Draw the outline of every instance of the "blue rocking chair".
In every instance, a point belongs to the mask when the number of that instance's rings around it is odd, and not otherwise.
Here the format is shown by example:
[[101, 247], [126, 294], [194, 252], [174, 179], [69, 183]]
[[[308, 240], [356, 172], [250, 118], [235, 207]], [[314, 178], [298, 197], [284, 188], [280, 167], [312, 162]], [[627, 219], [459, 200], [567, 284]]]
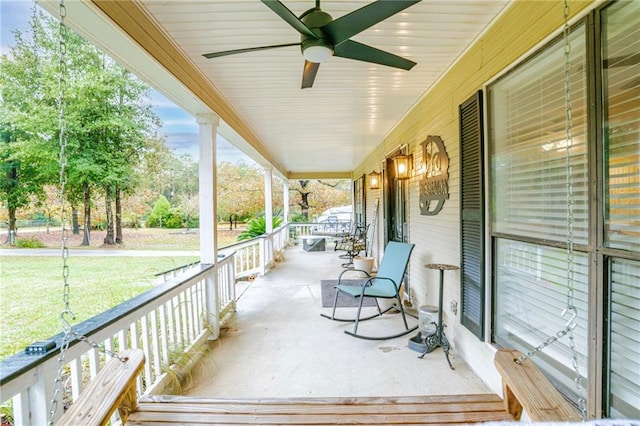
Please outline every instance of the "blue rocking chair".
[[[345, 333], [355, 337], [370, 340], [386, 340], [405, 335], [414, 331], [419, 327], [417, 325], [411, 328], [408, 325], [400, 294], [400, 286], [405, 274], [414, 244], [394, 242], [389, 242], [385, 250], [383, 258], [376, 276], [366, 278], [361, 286], [347, 285], [340, 284], [344, 273], [352, 272], [358, 270], [346, 270], [339, 274], [331, 317], [325, 314], [320, 315], [333, 321], [355, 322], [353, 332], [345, 330]], [[393, 305], [383, 311], [378, 304], [377, 298], [396, 299], [404, 324], [405, 329], [398, 334], [376, 337], [358, 334], [358, 328], [359, 322], [379, 317], [396, 307]], [[359, 299], [356, 318], [352, 319], [339, 318], [335, 316], [338, 298], [340, 293]], [[373, 297], [376, 301], [377, 313], [368, 317], [360, 318], [364, 297]]]

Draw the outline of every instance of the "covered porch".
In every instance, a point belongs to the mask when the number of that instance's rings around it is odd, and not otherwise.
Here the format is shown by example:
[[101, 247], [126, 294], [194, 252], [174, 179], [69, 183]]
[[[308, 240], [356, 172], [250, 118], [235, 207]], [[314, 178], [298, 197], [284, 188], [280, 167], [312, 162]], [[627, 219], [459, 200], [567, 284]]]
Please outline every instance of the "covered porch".
[[[114, 351], [142, 348], [148, 358], [137, 387], [144, 399], [168, 393], [213, 397], [350, 397], [485, 393], [502, 395], [501, 381], [492, 361], [502, 346], [527, 351], [563, 331], [575, 330], [576, 340], [560, 342], [535, 359], [587, 419], [638, 417], [637, 353], [638, 201], [637, 45], [624, 40], [637, 40], [638, 7], [632, 1], [474, 2], [485, 17], [472, 28], [457, 28], [464, 39], [456, 49], [444, 44], [433, 54], [420, 53], [435, 38], [417, 29], [434, 28], [446, 2], [422, 2], [386, 31], [398, 52], [407, 40], [408, 55], [426, 66], [411, 72], [379, 78], [377, 72], [352, 65], [337, 66], [329, 88], [318, 81], [313, 93], [298, 90], [300, 57], [297, 52], [290, 67], [273, 56], [258, 57], [237, 67], [203, 59], [204, 52], [238, 48], [229, 44], [210, 47], [212, 40], [239, 40], [254, 17], [265, 21], [265, 31], [279, 37], [280, 30], [269, 30], [274, 14], [249, 2], [194, 2], [179, 7], [170, 2], [115, 2], [97, 0], [69, 3], [67, 21], [168, 95], [198, 118], [200, 157], [201, 266], [153, 293], [76, 330]], [[388, 240], [416, 243], [408, 271], [411, 291], [405, 297], [415, 305], [436, 304], [438, 274], [423, 267], [429, 262], [461, 266], [461, 273], [451, 274], [444, 292], [446, 332], [453, 345], [453, 372], [439, 349], [420, 360], [407, 347], [407, 337], [381, 342], [358, 341], [342, 333], [349, 327], [320, 318], [320, 280], [337, 276], [341, 262], [334, 252], [309, 253], [289, 245], [288, 179], [346, 178], [353, 182], [354, 219], [377, 230], [370, 248], [379, 262]], [[219, 252], [215, 238], [215, 135], [224, 135], [265, 168], [267, 235], [245, 246]], [[11, 397], [22, 424], [44, 424], [46, 412], [33, 408], [48, 405], [56, 362], [52, 354], [2, 381], [3, 396]], [[94, 378], [102, 355], [75, 342], [67, 352], [74, 400], [83, 388], [83, 365], [89, 363]], [[285, 226], [271, 230], [273, 176], [283, 178]], [[449, 16], [459, 24], [478, 12], [459, 1]], [[174, 349], [194, 348], [198, 355], [184, 365], [171, 364]], [[170, 383], [171, 375], [194, 380], [182, 390]], [[400, 75], [413, 92], [399, 102]], [[411, 159], [403, 175], [393, 167], [397, 158]], [[568, 324], [563, 312], [565, 305], [578, 312]], [[451, 40], [451, 25], [443, 25], [441, 41]], [[238, 14], [245, 25], [225, 25]], [[201, 16], [206, 18], [198, 28], [187, 28]], [[450, 56], [434, 67], [441, 51]], [[218, 33], [209, 34], [213, 22], [221, 25]], [[370, 43], [382, 47], [372, 29]], [[251, 273], [257, 280], [235, 282]], [[349, 108], [359, 98], [361, 108]], [[44, 5], [54, 12], [54, 1]], [[345, 112], [359, 110], [354, 118]]]
[[[259, 276], [254, 281], [242, 281], [238, 285], [235, 317], [222, 328], [219, 340], [207, 343], [209, 350], [190, 377], [181, 393], [190, 396], [263, 398], [271, 397], [352, 397], [438, 395], [494, 393], [500, 390], [490, 390], [469, 368], [463, 358], [452, 352], [453, 372], [449, 367], [440, 348], [418, 360], [418, 353], [408, 349], [408, 339], [416, 333], [386, 341], [368, 341], [347, 336], [342, 330], [353, 328], [352, 324], [334, 322], [319, 316], [321, 312], [329, 313], [331, 308], [322, 308], [321, 279], [336, 279], [342, 268], [343, 261], [330, 246], [326, 251], [305, 252], [301, 244], [287, 247], [283, 253], [284, 261], [279, 262], [267, 275]], [[380, 335], [390, 334], [402, 328], [400, 315], [392, 314], [361, 324], [363, 330]], [[339, 315], [355, 314], [355, 308], [338, 308]]]

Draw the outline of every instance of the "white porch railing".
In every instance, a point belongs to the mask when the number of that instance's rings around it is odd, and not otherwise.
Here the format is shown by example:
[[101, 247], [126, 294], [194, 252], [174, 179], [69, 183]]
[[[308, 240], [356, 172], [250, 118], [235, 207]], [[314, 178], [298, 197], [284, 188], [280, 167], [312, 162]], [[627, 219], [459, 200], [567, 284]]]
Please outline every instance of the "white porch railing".
[[[137, 387], [141, 393], [161, 393], [172, 387], [197, 361], [199, 347], [208, 339], [218, 337], [220, 324], [226, 316], [234, 311], [236, 302], [235, 285], [237, 278], [253, 274], [264, 274], [273, 263], [275, 254], [286, 246], [289, 236], [288, 224], [267, 235], [221, 249], [218, 263], [214, 265], [193, 264], [167, 273], [160, 277], [158, 286], [124, 303], [75, 326], [73, 330], [97, 345], [101, 350], [78, 340], [72, 341], [64, 356], [64, 388], [58, 405], [57, 418], [62, 414], [62, 407], [69, 404], [78, 397], [84, 385], [97, 375], [107, 358], [102, 349], [116, 353], [127, 348], [139, 348], [145, 352], [146, 363]], [[50, 339], [56, 342], [56, 348], [43, 355], [17, 354], [0, 362], [0, 403], [12, 402], [13, 425], [47, 425], [57, 371], [62, 333]]]
[[[216, 265], [204, 265], [195, 268], [181, 277], [172, 279], [120, 305], [75, 326], [74, 331], [84, 336], [99, 347], [116, 353], [127, 348], [141, 348], [145, 353], [147, 361], [137, 387], [144, 393], [159, 393], [170, 387], [183, 371], [184, 364], [191, 363], [198, 347], [216, 332], [219, 322], [208, 313], [217, 311], [219, 320], [235, 309], [234, 255], [223, 257]], [[55, 379], [58, 369], [58, 360], [62, 338], [61, 334], [50, 339], [56, 342], [56, 349], [42, 355], [19, 354], [1, 361], [0, 400], [4, 403], [12, 400], [14, 425], [47, 425]], [[63, 405], [68, 405], [79, 395], [85, 383], [95, 377], [108, 358], [99, 349], [74, 339], [64, 354], [64, 374], [63, 389], [59, 396], [57, 416], [61, 415]]]
[[228, 246], [219, 250], [221, 254], [235, 253], [235, 269], [236, 277], [239, 278], [265, 274], [267, 270], [271, 268], [273, 264], [275, 255], [284, 249], [289, 239], [289, 224], [278, 227], [270, 234], [261, 236], [245, 241]]

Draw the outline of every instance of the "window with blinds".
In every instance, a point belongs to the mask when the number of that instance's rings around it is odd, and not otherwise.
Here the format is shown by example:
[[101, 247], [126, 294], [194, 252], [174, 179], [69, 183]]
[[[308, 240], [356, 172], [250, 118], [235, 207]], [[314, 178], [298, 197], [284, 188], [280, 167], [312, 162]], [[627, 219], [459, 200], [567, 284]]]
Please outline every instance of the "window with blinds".
[[604, 216], [604, 247], [619, 250], [612, 252], [604, 249], [609, 270], [605, 281], [609, 287], [608, 326], [608, 389], [605, 409], [608, 417], [640, 418], [640, 261], [620, 258], [624, 255], [638, 259], [640, 250], [640, 2], [625, 2], [616, 2], [602, 11], [602, 73], [604, 96], [604, 116], [603, 131], [604, 151], [607, 155], [604, 160], [605, 171], [604, 188], [605, 199]]
[[564, 47], [562, 39], [490, 87], [491, 188], [493, 212], [492, 232], [556, 241], [565, 241], [567, 237], [567, 149], [570, 148], [573, 186], [572, 193], [575, 244], [587, 244], [588, 217], [587, 156], [585, 36], [584, 27], [572, 31], [571, 39], [571, 62], [572, 140], [568, 142], [565, 120]]
[[[566, 96], [564, 42], [560, 39], [488, 87], [490, 154], [491, 229], [493, 239], [494, 315], [493, 339], [496, 343], [528, 352], [565, 328], [568, 318], [561, 315], [567, 304], [569, 267], [573, 272], [573, 303], [578, 309], [577, 328], [573, 331], [577, 352], [571, 351], [569, 339], [560, 339], [535, 356], [535, 361], [552, 379], [563, 393], [575, 400], [579, 399], [575, 385], [576, 373], [583, 378], [587, 375], [588, 253], [575, 250], [570, 261], [565, 247], [568, 237], [568, 204], [572, 203], [573, 243], [584, 248], [589, 240], [589, 219], [586, 40], [585, 27], [581, 25], [570, 32], [570, 96], [572, 108], [571, 141], [567, 137], [565, 102]], [[578, 374], [573, 367], [574, 353], [578, 358]]]
[[[574, 331], [579, 373], [588, 392], [590, 415], [618, 418], [640, 418], [640, 1], [610, 1], [597, 8], [570, 32], [570, 93], [573, 117], [569, 142], [565, 123], [564, 40], [552, 43], [488, 87], [487, 92], [491, 245], [493, 304], [492, 337], [497, 344], [529, 352], [564, 328], [567, 319], [561, 316], [569, 295], [578, 312], [577, 325]], [[563, 337], [536, 354], [534, 360], [568, 397], [577, 400], [570, 340]], [[567, 253], [568, 223], [572, 223], [574, 251]], [[568, 216], [568, 203], [572, 203], [573, 217]], [[603, 392], [592, 390], [601, 383]]]

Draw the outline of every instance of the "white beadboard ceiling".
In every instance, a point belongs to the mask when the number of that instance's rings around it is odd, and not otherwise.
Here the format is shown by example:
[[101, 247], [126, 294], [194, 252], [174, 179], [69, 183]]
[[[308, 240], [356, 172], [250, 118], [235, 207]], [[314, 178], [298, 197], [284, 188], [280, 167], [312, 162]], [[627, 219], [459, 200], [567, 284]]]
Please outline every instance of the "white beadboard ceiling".
[[[479, 36], [508, 4], [509, 0], [424, 0], [356, 35], [352, 39], [415, 61], [417, 65], [409, 71], [337, 57], [333, 57], [321, 65], [313, 87], [305, 90], [300, 89], [304, 60], [298, 46], [246, 53], [210, 59], [203, 58], [204, 53], [259, 46], [300, 42], [299, 33], [258, 0], [219, 1], [215, 0], [179, 1], [137, 0], [160, 28], [217, 89], [279, 163], [283, 173], [350, 172], [371, 152], [430, 87]], [[371, 1], [323, 0], [320, 7], [335, 19], [364, 6]], [[283, 4], [298, 16], [315, 5], [315, 0], [284, 0]]]

